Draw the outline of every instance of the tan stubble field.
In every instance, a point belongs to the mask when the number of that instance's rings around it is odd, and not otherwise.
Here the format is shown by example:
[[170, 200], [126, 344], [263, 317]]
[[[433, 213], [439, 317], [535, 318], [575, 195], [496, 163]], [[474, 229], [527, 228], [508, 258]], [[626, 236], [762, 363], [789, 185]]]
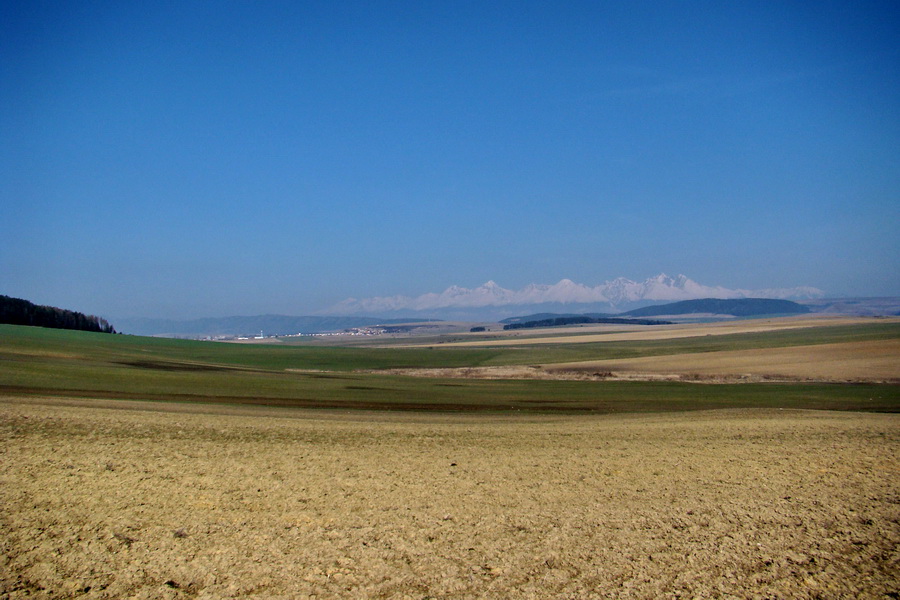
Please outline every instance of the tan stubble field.
[[[676, 380], [724, 382], [777, 381], [840, 382], [900, 382], [900, 339], [873, 340], [766, 348], [668, 354], [636, 358], [593, 360], [549, 363], [544, 365], [421, 369], [393, 369], [392, 373], [429, 377], [556, 379], [594, 379], [600, 373], [605, 380]], [[873, 318], [805, 316], [712, 323], [695, 323], [653, 327], [608, 325], [504, 332], [491, 340], [453, 342], [446, 345], [459, 347], [506, 346], [523, 347], [550, 344], [574, 344], [608, 342], [634, 342], [759, 333], [833, 326], [900, 322], [897, 318]]]
[[645, 341], [780, 331], [846, 325], [870, 324], [874, 322], [889, 323], [900, 323], [900, 318], [880, 318], [876, 321], [870, 317], [826, 316], [805, 316], [747, 319], [709, 323], [685, 323], [655, 326], [606, 324], [499, 331], [490, 333], [492, 339], [480, 339], [484, 334], [467, 334], [474, 339], [446, 343], [441, 345], [449, 347], [518, 346], [529, 345], [588, 343], [622, 341]]
[[0, 403], [3, 442], [0, 475], [3, 557], [0, 566], [0, 598], [27, 598], [893, 598], [900, 592], [900, 415], [748, 410], [652, 415], [537, 417], [406, 415], [198, 407], [167, 404], [6, 399]]

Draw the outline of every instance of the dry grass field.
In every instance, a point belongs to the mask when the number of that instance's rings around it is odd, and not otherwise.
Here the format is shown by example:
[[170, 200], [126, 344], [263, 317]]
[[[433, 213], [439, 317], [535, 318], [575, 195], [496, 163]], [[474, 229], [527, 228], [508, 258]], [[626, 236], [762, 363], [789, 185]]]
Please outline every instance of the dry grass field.
[[713, 352], [698, 354], [680, 354], [621, 360], [605, 360], [555, 364], [548, 367], [549, 372], [605, 372], [614, 373], [621, 378], [650, 378], [660, 376], [689, 377], [695, 375], [731, 380], [745, 379], [827, 381], [877, 381], [900, 382], [900, 339], [774, 348]]
[[0, 545], [0, 598], [570, 598], [900, 598], [900, 415], [751, 409], [650, 415], [492, 416], [342, 412], [153, 403], [4, 397], [0, 401]]
[[[447, 347], [519, 346], [542, 344], [562, 344], [631, 341], [647, 341], [723, 335], [757, 333], [847, 325], [870, 324], [874, 319], [865, 317], [825, 316], [797, 316], [762, 319], [748, 319], [710, 323], [688, 323], [669, 325], [650, 326], [607, 324], [505, 331], [490, 333], [491, 339], [481, 339], [485, 334], [469, 334], [474, 339], [446, 343]], [[881, 323], [899, 323], [899, 318], [880, 318]]]
[[[706, 382], [710, 383], [775, 381], [796, 382], [900, 382], [900, 337], [887, 339], [794, 345], [728, 350], [676, 352], [640, 357], [551, 362], [538, 364], [445, 368], [392, 369], [388, 372], [425, 377], [452, 377], [494, 379], [591, 379], [649, 381], [662, 380]], [[634, 343], [751, 334], [804, 330], [828, 331], [832, 327], [874, 323], [873, 319], [840, 317], [810, 317], [806, 316], [700, 324], [684, 324], [655, 327], [606, 325], [537, 330], [504, 332], [491, 340], [457, 341], [446, 345], [458, 347], [527, 347], [625, 342]], [[878, 319], [886, 324], [897, 324], [900, 319]]]

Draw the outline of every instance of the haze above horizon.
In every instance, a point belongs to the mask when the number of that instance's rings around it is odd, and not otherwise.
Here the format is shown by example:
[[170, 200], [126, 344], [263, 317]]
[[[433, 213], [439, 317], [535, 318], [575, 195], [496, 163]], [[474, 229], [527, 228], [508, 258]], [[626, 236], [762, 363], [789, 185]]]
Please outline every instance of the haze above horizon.
[[0, 293], [110, 318], [140, 316], [183, 318], [245, 314], [309, 314], [352, 298], [417, 297], [455, 285], [473, 288], [490, 279], [512, 290], [569, 279], [592, 287], [620, 276], [640, 280], [661, 272], [684, 273], [703, 284], [735, 289], [819, 288], [830, 296], [900, 296], [900, 8], [893, 2], [601, 2], [406, 3], [374, 2], [231, 3], [3, 3], [0, 7], [0, 240]]

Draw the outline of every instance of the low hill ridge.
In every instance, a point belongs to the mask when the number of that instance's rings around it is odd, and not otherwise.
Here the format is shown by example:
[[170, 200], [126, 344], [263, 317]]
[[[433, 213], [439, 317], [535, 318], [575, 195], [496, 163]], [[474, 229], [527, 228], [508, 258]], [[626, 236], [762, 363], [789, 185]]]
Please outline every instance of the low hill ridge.
[[688, 300], [667, 304], [643, 307], [622, 314], [633, 317], [645, 317], [665, 315], [704, 314], [715, 314], [732, 315], [738, 317], [790, 314], [803, 314], [811, 312], [808, 307], [789, 300], [760, 298], [728, 299], [706, 298], [707, 299]]
[[589, 318], [601, 323], [606, 319], [613, 319], [626, 322], [635, 318], [697, 314], [710, 314], [731, 315], [737, 317], [746, 317], [770, 315], [804, 314], [812, 312], [809, 307], [792, 301], [777, 299], [754, 298], [748, 299], [727, 299], [705, 298], [643, 307], [626, 312], [613, 314], [607, 313], [585, 313], [581, 314], [569, 313], [537, 313], [524, 316], [512, 317], [499, 321], [505, 324], [516, 324], [575, 318]]

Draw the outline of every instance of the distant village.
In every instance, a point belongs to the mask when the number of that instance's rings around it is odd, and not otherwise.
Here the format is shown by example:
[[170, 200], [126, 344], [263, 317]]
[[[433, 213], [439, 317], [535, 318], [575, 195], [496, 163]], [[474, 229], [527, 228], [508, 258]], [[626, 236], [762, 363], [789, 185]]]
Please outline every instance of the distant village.
[[351, 328], [336, 332], [306, 333], [265, 335], [262, 331], [256, 336], [235, 336], [229, 335], [207, 336], [202, 339], [213, 341], [220, 341], [235, 340], [242, 341], [298, 337], [335, 337], [358, 336], [374, 336], [389, 333], [388, 328], [380, 327], [362, 327], [358, 328]]

